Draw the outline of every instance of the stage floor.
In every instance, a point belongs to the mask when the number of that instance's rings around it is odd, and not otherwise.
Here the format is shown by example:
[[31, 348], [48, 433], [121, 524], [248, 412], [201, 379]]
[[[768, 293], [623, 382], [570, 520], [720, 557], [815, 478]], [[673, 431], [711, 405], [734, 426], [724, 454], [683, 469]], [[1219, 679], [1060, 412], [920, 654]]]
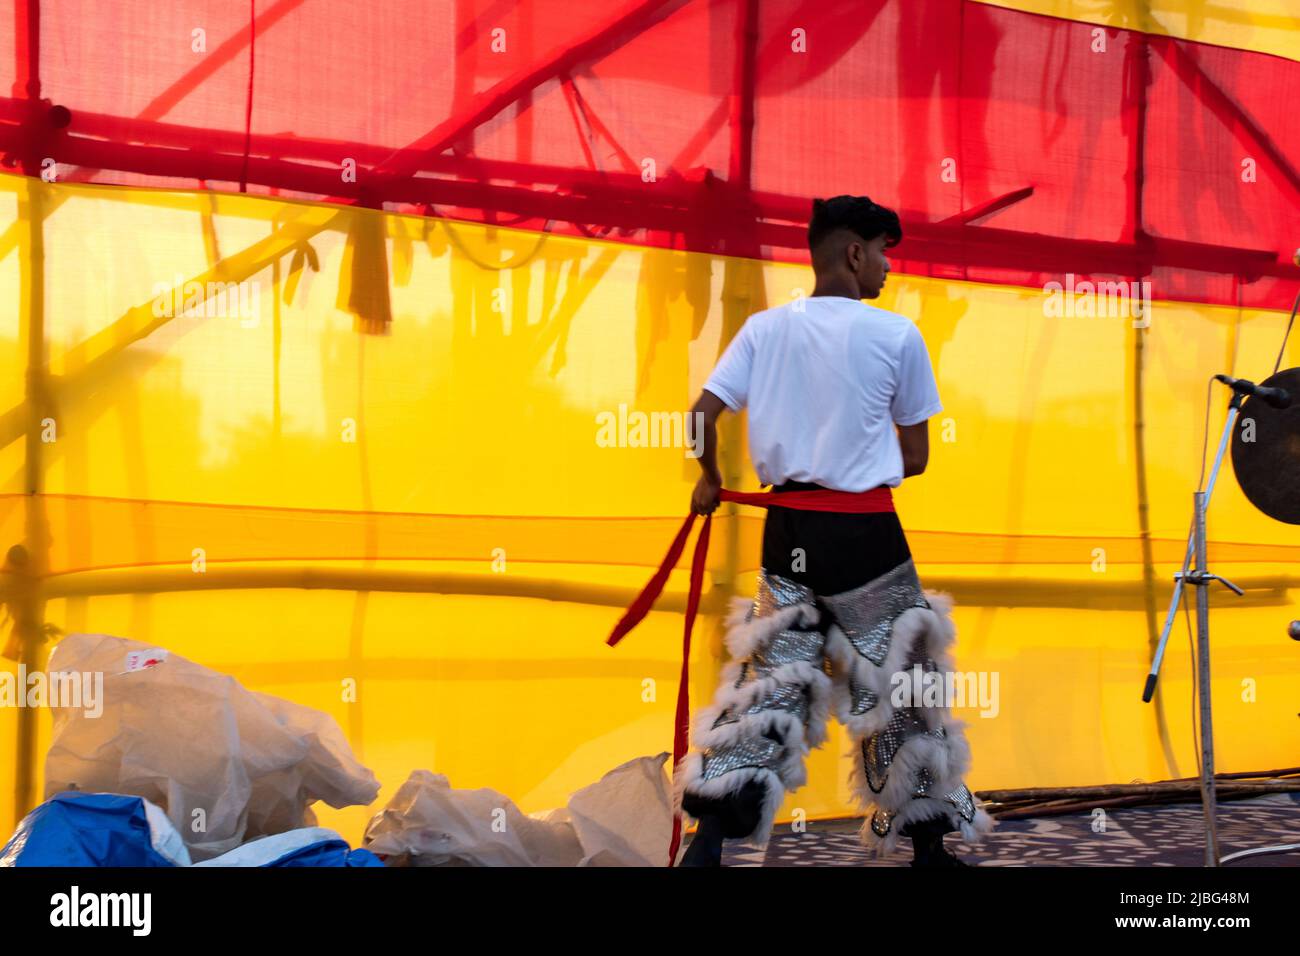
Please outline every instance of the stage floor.
[[[1108, 810], [1104, 832], [1093, 832], [1092, 818], [1086, 814], [1003, 821], [978, 849], [964, 846], [950, 833], [946, 845], [967, 863], [984, 866], [1202, 866], [1203, 857], [1203, 818], [1200, 803], [1156, 807]], [[907, 866], [911, 858], [910, 840], [900, 841], [903, 848], [881, 861], [869, 855], [857, 841], [858, 819], [809, 823], [806, 832], [791, 832], [789, 823], [776, 828], [765, 852], [727, 843], [722, 864], [732, 866]], [[1300, 843], [1300, 794], [1278, 794], [1219, 804], [1217, 816], [1221, 853], [1283, 843]], [[1235, 861], [1227, 866], [1300, 867], [1300, 851]]]

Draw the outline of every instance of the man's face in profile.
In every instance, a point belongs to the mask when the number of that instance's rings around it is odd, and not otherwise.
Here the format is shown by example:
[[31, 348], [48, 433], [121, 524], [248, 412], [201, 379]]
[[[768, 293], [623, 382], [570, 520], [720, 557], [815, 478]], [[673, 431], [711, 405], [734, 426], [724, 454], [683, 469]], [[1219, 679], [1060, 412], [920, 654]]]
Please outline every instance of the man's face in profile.
[[886, 236], [881, 235], [867, 242], [854, 242], [849, 248], [850, 266], [858, 282], [862, 298], [875, 299], [880, 295], [891, 267], [885, 253]]

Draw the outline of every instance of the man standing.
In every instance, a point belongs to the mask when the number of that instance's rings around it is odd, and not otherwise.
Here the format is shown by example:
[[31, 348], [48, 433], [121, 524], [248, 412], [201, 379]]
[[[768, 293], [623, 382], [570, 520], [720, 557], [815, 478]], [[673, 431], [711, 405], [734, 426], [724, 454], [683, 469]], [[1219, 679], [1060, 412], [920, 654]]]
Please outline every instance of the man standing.
[[[962, 782], [971, 758], [961, 725], [944, 706], [924, 706], [914, 675], [950, 673], [954, 632], [947, 596], [923, 592], [888, 489], [926, 470], [929, 418], [942, 410], [925, 342], [913, 321], [861, 302], [879, 297], [890, 268], [884, 252], [902, 239], [898, 215], [862, 196], [815, 200], [807, 236], [817, 283], [810, 297], [751, 316], [725, 351], [694, 408], [704, 422], [703, 473], [692, 495], [692, 512], [710, 515], [720, 500], [716, 421], [723, 409], [749, 409], [749, 447], [758, 477], [795, 506], [768, 506], [757, 597], [740, 603], [728, 626], [727, 643], [731, 656], [713, 704], [695, 722], [692, 751], [675, 776], [681, 807], [701, 822], [683, 865], [719, 865], [724, 837], [764, 844], [784, 795], [805, 783], [805, 755], [824, 740], [826, 718], [833, 709], [854, 740], [853, 793], [866, 812], [862, 841], [886, 853], [902, 835], [913, 839], [915, 867], [965, 865], [943, 848], [943, 835], [954, 830], [973, 843], [994, 825]], [[915, 693], [899, 698], [900, 681]]]

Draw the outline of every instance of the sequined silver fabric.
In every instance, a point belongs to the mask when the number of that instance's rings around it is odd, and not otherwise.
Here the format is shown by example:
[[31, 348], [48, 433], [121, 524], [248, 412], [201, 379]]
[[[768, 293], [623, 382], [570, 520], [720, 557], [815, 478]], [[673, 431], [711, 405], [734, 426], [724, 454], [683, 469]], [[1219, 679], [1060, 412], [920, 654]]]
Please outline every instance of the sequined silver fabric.
[[927, 649], [918, 642], [909, 656], [905, 666], [909, 670], [916, 665], [920, 665], [923, 672], [928, 673], [935, 672], [938, 668], [936, 662], [928, 656]]
[[923, 594], [913, 561], [909, 558], [887, 573], [855, 589], [821, 599], [858, 653], [877, 666], [882, 665], [889, 650], [892, 627], [897, 617], [910, 608], [929, 606]]
[[849, 690], [852, 716], [859, 716], [866, 713], [875, 707], [879, 701], [879, 696], [874, 691], [849, 678]]
[[912, 795], [915, 798], [927, 796], [930, 792], [934, 785], [933, 777], [928, 768], [922, 767], [916, 772]]
[[777, 710], [793, 714], [806, 723], [809, 713], [809, 699], [806, 689], [797, 685], [780, 685], [773, 691], [754, 704], [737, 713], [734, 708], [726, 708], [713, 724], [713, 728], [737, 722], [741, 716], [752, 716], [766, 711]]
[[811, 604], [815, 600], [812, 590], [791, 580], [769, 572], [764, 569], [759, 573], [759, 582], [750, 617], [768, 618], [779, 610], [799, 604]]
[[764, 646], [756, 648], [751, 657], [752, 666], [758, 672], [765, 673], [783, 665], [798, 662], [820, 664], [823, 654], [825, 638], [819, 631], [790, 628], [780, 631]]
[[955, 807], [964, 820], [971, 822], [974, 818], [976, 809], [973, 798], [967, 787], [963, 784], [956, 789], [944, 795], [944, 799]]
[[750, 664], [748, 661], [743, 661], [740, 666], [736, 680], [732, 687], [737, 689], [749, 680]]
[[871, 824], [871, 828], [876, 835], [883, 838], [887, 836], [891, 828], [893, 820], [896, 814], [882, 809], [877, 809], [872, 817]]
[[[732, 690], [739, 690], [747, 684], [768, 676], [782, 665], [801, 662], [823, 669], [825, 636], [817, 628], [796, 626], [780, 630], [764, 639], [741, 664]], [[704, 749], [701, 776], [704, 781], [714, 780], [736, 770], [759, 767], [778, 772], [784, 750], [782, 743], [756, 734], [750, 737]], [[775, 711], [793, 714], [806, 728], [811, 711], [810, 689], [803, 681], [780, 683], [760, 699], [742, 709], [735, 705], [725, 707], [713, 724], [713, 729], [738, 723], [741, 718]], [[747, 621], [769, 618], [783, 610], [800, 604], [813, 605], [814, 596], [811, 590], [779, 575], [760, 572], [756, 597], [747, 615]]]
[[[952, 805], [961, 817], [968, 823], [973, 821], [976, 809], [972, 795], [964, 784], [944, 795], [942, 799]], [[873, 814], [871, 821], [871, 829], [880, 838], [888, 836], [898, 812], [878, 808]], [[929, 796], [933, 786], [933, 779], [929, 772], [923, 768], [918, 774], [912, 798], [917, 799]]]
[[702, 781], [709, 781], [741, 768], [763, 768], [776, 772], [783, 746], [776, 741], [760, 736], [709, 749], [703, 753], [701, 775]]
[[[820, 599], [856, 651], [877, 667], [882, 666], [889, 652], [894, 623], [903, 612], [914, 607], [928, 607], [913, 562], [909, 559], [884, 575], [852, 591]], [[860, 740], [864, 774], [869, 789], [878, 795], [884, 791], [896, 755], [907, 741], [922, 734], [943, 741], [947, 734], [942, 726], [929, 731], [921, 709], [915, 706], [896, 709], [883, 729]], [[877, 696], [851, 678], [848, 682], [851, 712], [855, 716], [867, 712], [880, 703]], [[911, 799], [935, 799], [936, 780], [931, 768], [922, 765], [912, 778]], [[924, 674], [934, 674], [939, 668], [922, 643], [915, 645], [903, 663], [903, 669], [909, 673], [917, 666]], [[889, 835], [901, 807], [876, 807], [869, 826], [878, 837]], [[974, 818], [974, 802], [963, 784], [940, 798], [951, 804], [967, 820]]]
[[866, 780], [873, 792], [879, 793], [884, 789], [890, 768], [899, 750], [907, 740], [923, 734], [941, 739], [946, 735], [942, 726], [932, 731], [927, 730], [925, 720], [917, 708], [895, 710], [886, 726], [881, 730], [862, 739], [861, 749]]

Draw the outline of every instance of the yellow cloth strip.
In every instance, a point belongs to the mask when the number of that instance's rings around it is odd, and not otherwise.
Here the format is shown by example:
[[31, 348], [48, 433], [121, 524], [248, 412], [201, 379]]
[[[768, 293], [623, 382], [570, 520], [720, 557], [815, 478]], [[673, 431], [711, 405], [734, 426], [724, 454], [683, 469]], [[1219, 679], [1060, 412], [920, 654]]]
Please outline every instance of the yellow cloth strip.
[[1293, 0], [1098, 0], [975, 0], [989, 5], [1112, 27], [1131, 29], [1228, 47], [1271, 54], [1293, 60], [1300, 60], [1300, 11]]

